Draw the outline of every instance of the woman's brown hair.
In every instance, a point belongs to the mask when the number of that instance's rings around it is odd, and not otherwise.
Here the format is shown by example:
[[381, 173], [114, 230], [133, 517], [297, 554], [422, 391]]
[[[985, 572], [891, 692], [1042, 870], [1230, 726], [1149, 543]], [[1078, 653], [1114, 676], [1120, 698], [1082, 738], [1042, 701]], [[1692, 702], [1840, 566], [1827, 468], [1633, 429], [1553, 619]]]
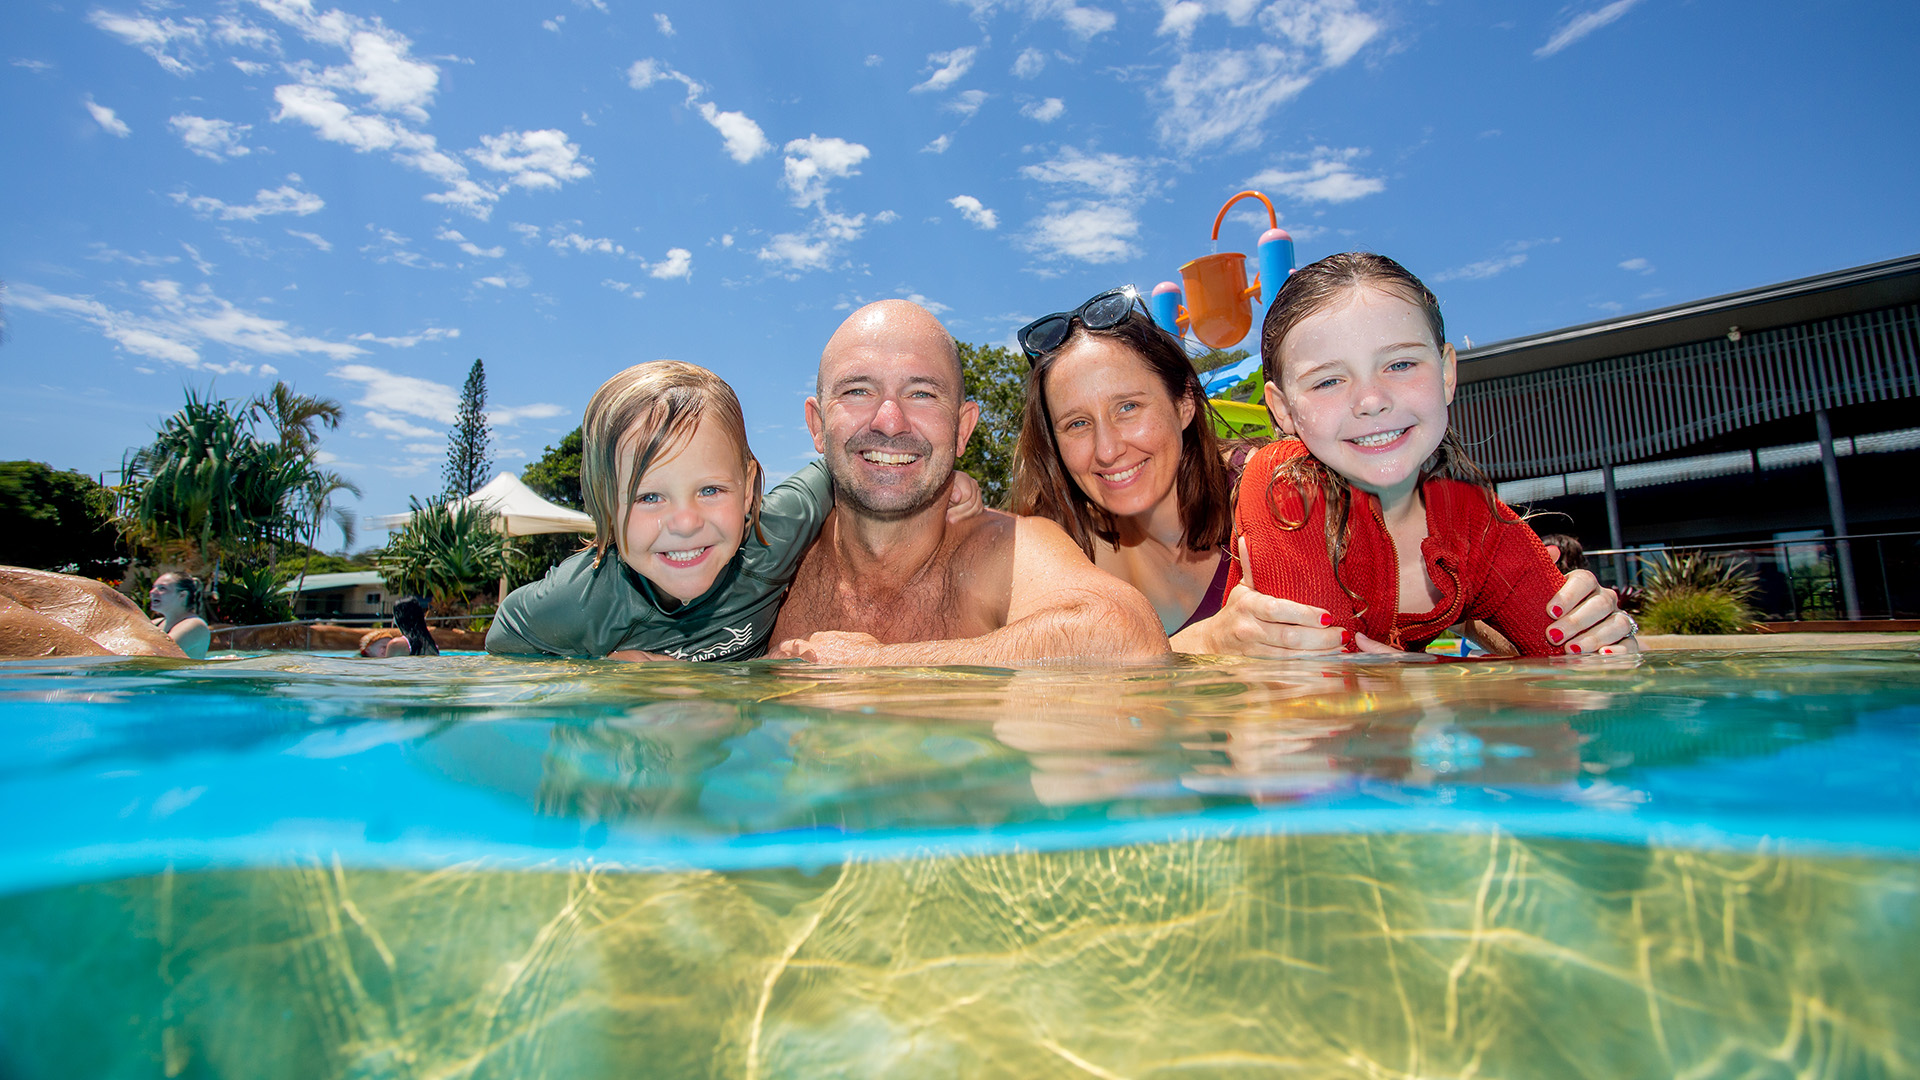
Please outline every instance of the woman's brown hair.
[[1178, 342], [1136, 309], [1123, 322], [1106, 330], [1090, 330], [1076, 320], [1066, 341], [1034, 362], [1026, 384], [1024, 413], [1014, 459], [1011, 505], [1016, 514], [1045, 517], [1060, 524], [1091, 559], [1094, 537], [1113, 545], [1119, 533], [1111, 515], [1093, 503], [1065, 471], [1045, 393], [1046, 380], [1059, 357], [1085, 338], [1102, 338], [1128, 347], [1158, 380], [1176, 406], [1184, 399], [1194, 404], [1194, 415], [1182, 432], [1180, 461], [1175, 477], [1185, 546], [1196, 553], [1225, 547], [1232, 528], [1232, 488], [1213, 426], [1213, 414], [1189, 358]]
[[[581, 480], [583, 499], [595, 525], [594, 560], [596, 567], [610, 546], [619, 551], [626, 514], [649, 467], [685, 445], [703, 420], [717, 422], [738, 448], [748, 485], [748, 525], [756, 531], [762, 499], [760, 466], [748, 446], [742, 409], [732, 388], [716, 374], [692, 364], [664, 359], [632, 366], [615, 375], [597, 390], [587, 405], [583, 426]], [[623, 446], [631, 446], [630, 470], [623, 490], [620, 482]]]
[[[1305, 319], [1338, 303], [1354, 289], [1371, 286], [1397, 295], [1423, 310], [1436, 348], [1445, 351], [1444, 323], [1437, 297], [1415, 276], [1390, 257], [1366, 252], [1348, 252], [1329, 256], [1292, 273], [1272, 301], [1262, 325], [1261, 350], [1263, 380], [1276, 387], [1281, 384], [1281, 349], [1288, 334]], [[1288, 460], [1277, 470], [1267, 490], [1268, 507], [1280, 528], [1291, 530], [1303, 527], [1311, 512], [1311, 497], [1317, 493], [1326, 504], [1325, 531], [1336, 579], [1343, 591], [1361, 605], [1361, 600], [1340, 577], [1340, 563], [1345, 552], [1352, 492], [1349, 481], [1308, 453]], [[1459, 480], [1480, 488], [1492, 507], [1497, 500], [1492, 482], [1469, 456], [1450, 422], [1443, 438], [1421, 469], [1420, 482], [1435, 477]], [[1291, 522], [1281, 507], [1275, 494], [1282, 481], [1291, 482], [1302, 500], [1302, 518]]]

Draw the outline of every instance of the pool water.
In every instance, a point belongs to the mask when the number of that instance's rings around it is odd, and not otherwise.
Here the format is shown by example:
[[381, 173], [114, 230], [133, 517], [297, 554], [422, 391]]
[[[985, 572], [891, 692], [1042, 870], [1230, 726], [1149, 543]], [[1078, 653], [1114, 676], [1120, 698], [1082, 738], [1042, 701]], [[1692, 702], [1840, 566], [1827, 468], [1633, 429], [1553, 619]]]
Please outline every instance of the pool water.
[[1900, 1077], [1920, 1069], [1920, 648], [1519, 662], [1184, 662], [1149, 668], [824, 670], [795, 664], [645, 665], [453, 657], [380, 660], [286, 655], [192, 663], [112, 659], [0, 664], [0, 810], [13, 825], [0, 842], [0, 1077], [1222, 1076], [1403, 1077]]

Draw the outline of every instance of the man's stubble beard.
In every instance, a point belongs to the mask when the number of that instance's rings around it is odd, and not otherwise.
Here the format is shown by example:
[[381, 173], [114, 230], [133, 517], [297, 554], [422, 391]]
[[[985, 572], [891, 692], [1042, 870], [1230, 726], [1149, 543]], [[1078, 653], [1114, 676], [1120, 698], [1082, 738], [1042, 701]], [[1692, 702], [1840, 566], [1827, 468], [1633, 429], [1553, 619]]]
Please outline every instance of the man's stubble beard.
[[[915, 516], [945, 497], [954, 472], [954, 461], [950, 456], [943, 466], [933, 460], [933, 445], [922, 440], [892, 440], [856, 437], [841, 448], [838, 454], [827, 453], [826, 462], [835, 487], [836, 498], [851, 506], [861, 517], [882, 522], [903, 520]], [[924, 484], [914, 489], [883, 486], [870, 490], [852, 481], [858, 467], [853, 464], [861, 453], [870, 450], [916, 454], [929, 466]]]

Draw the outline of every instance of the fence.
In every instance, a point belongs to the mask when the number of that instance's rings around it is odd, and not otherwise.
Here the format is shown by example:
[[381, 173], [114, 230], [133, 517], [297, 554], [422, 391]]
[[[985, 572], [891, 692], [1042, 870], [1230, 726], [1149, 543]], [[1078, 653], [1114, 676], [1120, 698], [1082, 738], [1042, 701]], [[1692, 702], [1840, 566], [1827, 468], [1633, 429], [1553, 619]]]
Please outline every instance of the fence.
[[1759, 585], [1750, 602], [1766, 621], [1815, 621], [1857, 619], [1920, 619], [1920, 531], [1829, 536], [1785, 537], [1717, 544], [1650, 545], [1635, 548], [1591, 550], [1586, 553], [1590, 568], [1605, 585], [1644, 587], [1651, 573], [1670, 555], [1695, 552], [1742, 563]]
[[[392, 617], [359, 616], [309, 619], [275, 623], [215, 627], [213, 647], [217, 649], [288, 649], [301, 651], [351, 649], [357, 648], [359, 638], [366, 630], [393, 625]], [[443, 647], [479, 648], [493, 616], [489, 614], [428, 617], [424, 620], [441, 631], [435, 638], [449, 637], [451, 642], [442, 640]]]

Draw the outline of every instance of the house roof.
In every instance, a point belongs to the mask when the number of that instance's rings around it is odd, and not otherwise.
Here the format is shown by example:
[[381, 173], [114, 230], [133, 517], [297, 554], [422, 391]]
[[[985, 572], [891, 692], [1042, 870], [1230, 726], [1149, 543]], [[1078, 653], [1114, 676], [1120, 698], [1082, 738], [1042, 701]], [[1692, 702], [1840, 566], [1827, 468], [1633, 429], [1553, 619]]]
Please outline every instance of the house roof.
[[1459, 381], [1468, 383], [1719, 338], [1737, 326], [1743, 333], [1920, 302], [1920, 258], [1918, 254], [1662, 308], [1480, 346], [1460, 353]]
[[338, 588], [373, 586], [385, 588], [383, 576], [378, 571], [358, 571], [307, 575], [303, 581], [298, 578], [289, 582], [278, 591], [283, 594], [294, 594], [297, 584], [301, 594]]

